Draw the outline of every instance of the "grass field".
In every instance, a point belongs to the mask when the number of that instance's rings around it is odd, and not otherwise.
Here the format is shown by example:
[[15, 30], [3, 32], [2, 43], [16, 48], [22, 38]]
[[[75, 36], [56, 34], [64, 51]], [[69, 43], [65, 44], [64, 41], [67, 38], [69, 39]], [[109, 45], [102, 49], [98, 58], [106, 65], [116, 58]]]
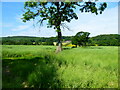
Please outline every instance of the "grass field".
[[57, 54], [54, 53], [54, 52], [56, 48], [55, 46], [48, 46], [22, 45], [3, 45], [2, 48], [2, 58], [3, 78], [3, 88], [28, 88], [32, 87], [41, 88], [117, 88], [118, 86], [118, 47], [106, 46], [97, 46], [73, 48], [66, 48], [61, 52]]

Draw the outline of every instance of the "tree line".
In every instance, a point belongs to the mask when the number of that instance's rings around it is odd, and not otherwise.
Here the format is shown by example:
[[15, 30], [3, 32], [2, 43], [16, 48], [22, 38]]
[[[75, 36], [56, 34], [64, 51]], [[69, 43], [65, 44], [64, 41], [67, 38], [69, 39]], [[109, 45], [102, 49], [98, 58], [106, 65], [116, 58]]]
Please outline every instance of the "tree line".
[[[0, 39], [0, 43], [3, 45], [54, 45], [53, 42], [57, 42], [57, 37], [48, 37], [50, 38], [46, 37], [38, 37], [22, 36], [14, 36], [10, 37], [1, 37]], [[88, 41], [85, 43], [81, 43], [80, 40], [83, 40], [77, 37], [76, 38], [78, 41], [79, 39], [78, 44], [78, 45], [87, 46], [96, 46], [94, 45], [103, 46], [120, 46], [120, 41], [119, 43], [120, 37], [120, 35], [118, 34], [103, 34], [105, 35], [100, 35], [93, 37], [88, 37], [90, 38], [86, 37], [89, 39], [84, 39], [84, 36], [83, 38], [84, 42], [86, 40]], [[62, 38], [62, 42], [67, 41], [72, 41], [71, 43], [75, 45], [77, 44], [75, 38], [75, 36], [63, 36]], [[85, 34], [87, 35], [90, 33]]]
[[96, 44], [100, 46], [120, 46], [120, 35], [118, 34], [108, 34], [104, 35], [100, 35], [93, 37], [89, 39], [89, 44], [91, 45], [95, 45]]

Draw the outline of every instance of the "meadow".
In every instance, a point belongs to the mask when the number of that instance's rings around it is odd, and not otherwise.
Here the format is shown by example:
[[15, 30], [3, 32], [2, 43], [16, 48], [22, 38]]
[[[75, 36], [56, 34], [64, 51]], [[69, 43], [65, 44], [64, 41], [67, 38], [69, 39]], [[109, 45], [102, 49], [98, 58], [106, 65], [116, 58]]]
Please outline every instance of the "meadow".
[[82, 47], [74, 48], [64, 47], [63, 51], [57, 54], [55, 52], [56, 47], [54, 46], [31, 45], [30, 45], [2, 45], [2, 78], [3, 78], [2, 82], [3, 88], [54, 88], [118, 88], [118, 47], [116, 46], [96, 46]]

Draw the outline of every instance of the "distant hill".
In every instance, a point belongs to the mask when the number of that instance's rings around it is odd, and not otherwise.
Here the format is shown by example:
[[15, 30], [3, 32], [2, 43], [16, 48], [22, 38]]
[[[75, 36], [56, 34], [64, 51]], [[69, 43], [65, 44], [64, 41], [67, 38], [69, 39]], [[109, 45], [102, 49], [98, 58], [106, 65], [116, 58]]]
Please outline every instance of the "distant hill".
[[105, 35], [100, 35], [93, 37], [90, 38], [90, 40], [91, 42], [90, 41], [91, 45], [98, 44], [100, 46], [120, 46], [120, 35], [118, 34], [103, 34]]
[[[0, 43], [3, 45], [53, 45], [53, 42], [57, 42], [57, 37], [40, 37], [26, 36], [11, 36], [7, 37], [2, 37], [2, 41], [0, 37]], [[119, 43], [120, 37], [120, 35], [116, 34], [105, 34], [103, 35], [98, 35], [94, 37], [90, 37], [88, 44], [89, 45], [96, 45], [96, 44], [100, 46], [120, 46], [120, 41]], [[65, 41], [69, 41], [71, 40], [73, 36], [63, 36], [62, 39], [63, 37], [63, 42]]]

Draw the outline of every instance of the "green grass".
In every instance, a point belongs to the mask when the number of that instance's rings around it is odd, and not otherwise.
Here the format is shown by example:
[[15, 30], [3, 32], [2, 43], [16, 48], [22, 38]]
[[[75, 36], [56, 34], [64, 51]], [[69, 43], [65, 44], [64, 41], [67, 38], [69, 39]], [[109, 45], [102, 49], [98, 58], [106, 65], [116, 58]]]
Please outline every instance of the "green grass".
[[86, 47], [72, 48], [74, 49], [63, 47], [67, 48], [61, 52], [57, 54], [54, 53], [56, 48], [55, 46], [43, 46], [25, 45], [27, 46], [21, 45], [3, 45], [2, 48], [2, 58], [3, 66], [2, 64], [3, 70], [3, 88], [23, 88], [27, 87], [52, 88], [117, 88], [118, 86], [118, 47], [114, 47], [110, 46], [109, 47], [105, 46], [90, 47]]

